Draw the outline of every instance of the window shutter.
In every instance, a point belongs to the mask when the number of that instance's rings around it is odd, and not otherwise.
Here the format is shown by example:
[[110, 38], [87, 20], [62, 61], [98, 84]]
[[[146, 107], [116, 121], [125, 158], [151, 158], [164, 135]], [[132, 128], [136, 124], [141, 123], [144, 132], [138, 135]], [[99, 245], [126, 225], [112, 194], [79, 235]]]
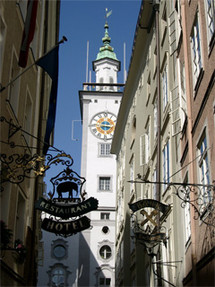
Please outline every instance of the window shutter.
[[171, 91], [171, 106], [172, 124], [172, 135], [174, 136], [181, 132], [181, 126], [180, 109], [180, 102], [179, 95], [178, 86]]
[[181, 33], [181, 28], [179, 20], [177, 11], [175, 10], [173, 10], [171, 14], [170, 14], [168, 19], [169, 37], [170, 51], [170, 55], [171, 55], [176, 51], [178, 46]]
[[145, 146], [146, 142], [146, 134], [142, 135], [141, 134], [140, 141], [140, 164], [143, 165], [146, 163], [146, 144]]

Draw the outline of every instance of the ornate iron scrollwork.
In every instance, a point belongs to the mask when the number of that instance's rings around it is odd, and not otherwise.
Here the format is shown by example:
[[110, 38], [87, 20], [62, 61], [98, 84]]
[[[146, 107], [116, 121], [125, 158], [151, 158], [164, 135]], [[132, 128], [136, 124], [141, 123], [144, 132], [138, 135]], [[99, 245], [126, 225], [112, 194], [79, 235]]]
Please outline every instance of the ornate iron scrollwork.
[[85, 200], [86, 192], [81, 190], [86, 180], [85, 178], [81, 176], [70, 167], [73, 165], [73, 158], [65, 153], [61, 153], [54, 157], [50, 155], [47, 156], [45, 165], [40, 168], [37, 174], [43, 173], [49, 169], [49, 168], [60, 164], [66, 167], [55, 176], [50, 178], [50, 182], [53, 190], [48, 192], [48, 198], [40, 198], [35, 204], [35, 208], [42, 211], [42, 221], [41, 228], [49, 232], [55, 233], [56, 235], [66, 237], [71, 236], [75, 234], [91, 227], [89, 218], [85, 214], [98, 208], [98, 200], [92, 197]]
[[46, 157], [35, 154], [33, 156], [27, 153], [22, 155], [15, 153], [8, 156], [5, 154], [0, 154], [1, 169], [0, 174], [0, 182], [1, 188], [0, 192], [4, 190], [2, 184], [6, 182], [14, 183], [18, 184], [23, 182], [25, 178], [33, 178], [39, 176], [43, 176], [46, 171], [53, 165], [56, 165], [60, 163], [68, 167], [73, 165], [73, 158], [68, 154], [62, 152], [54, 156], [50, 154], [47, 154]]
[[[62, 171], [52, 178], [50, 180], [53, 186], [53, 193], [49, 192], [50, 199], [54, 199], [54, 195], [57, 190], [58, 197], [58, 201], [63, 198], [62, 193], [69, 193], [68, 199], [66, 199], [70, 201], [72, 200], [76, 197], [77, 198], [79, 198], [79, 194], [81, 197], [83, 201], [85, 199], [85, 195], [82, 191], [83, 184], [87, 181], [86, 180], [85, 178], [78, 175], [78, 173], [73, 170], [68, 166], [67, 167], [67, 168]], [[66, 165], [70, 163], [67, 161]], [[72, 194], [75, 192], [77, 194]]]
[[[45, 158], [35, 154], [32, 156], [28, 154], [21, 155], [19, 154], [13, 154], [8, 156], [5, 154], [0, 154], [1, 167], [0, 176], [0, 183], [2, 184], [8, 181], [11, 183], [19, 183], [23, 182], [25, 178], [29, 178], [33, 176], [29, 173], [31, 173], [32, 169], [36, 174], [38, 169], [40, 169], [39, 164], [43, 162]], [[2, 192], [3, 188], [1, 185], [1, 190]]]
[[170, 183], [160, 182], [154, 182], [146, 180], [143, 180], [138, 177], [141, 180], [135, 181], [128, 181], [134, 183], [153, 184], [168, 185], [167, 189], [173, 187], [174, 189], [173, 195], [174, 193], [181, 201], [181, 207], [184, 208], [188, 204], [193, 207], [195, 212], [194, 221], [200, 219], [204, 223], [211, 226], [215, 227], [215, 214], [214, 216], [215, 202], [214, 200], [215, 196], [215, 181], [213, 185], [194, 184], [188, 183], [178, 183], [174, 182]]
[[[6, 182], [14, 183], [18, 184], [23, 182], [25, 178], [31, 178], [40, 175], [44, 175], [45, 171], [55, 164], [61, 163], [62, 165], [69, 166], [73, 165], [73, 160], [71, 156], [61, 151], [54, 147], [51, 147], [59, 153], [55, 156], [48, 154], [45, 156], [41, 156], [37, 154], [32, 154], [30, 151], [31, 149], [26, 142], [24, 146], [11, 141], [11, 138], [18, 132], [22, 133], [18, 135], [28, 134], [28, 136], [35, 138], [39, 141], [41, 140], [30, 134], [27, 131], [23, 130], [21, 126], [18, 126], [13, 123], [12, 120], [8, 120], [2, 116], [0, 118], [0, 122], [8, 124], [8, 130], [7, 139], [1, 139], [0, 143], [8, 145], [6, 153], [0, 153], [0, 163], [1, 167], [0, 174], [0, 191], [4, 190], [2, 184]], [[20, 153], [22, 147], [26, 151]], [[26, 150], [30, 150], [27, 154]]]

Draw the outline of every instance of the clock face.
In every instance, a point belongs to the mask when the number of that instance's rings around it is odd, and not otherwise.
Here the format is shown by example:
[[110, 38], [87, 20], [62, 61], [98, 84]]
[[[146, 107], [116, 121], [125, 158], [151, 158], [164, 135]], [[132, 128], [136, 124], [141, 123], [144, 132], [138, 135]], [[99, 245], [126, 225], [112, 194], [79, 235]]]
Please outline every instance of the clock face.
[[113, 114], [109, 112], [103, 112], [96, 114], [92, 119], [89, 126], [93, 135], [100, 139], [104, 140], [108, 140], [112, 139], [115, 128], [116, 120], [116, 116]]

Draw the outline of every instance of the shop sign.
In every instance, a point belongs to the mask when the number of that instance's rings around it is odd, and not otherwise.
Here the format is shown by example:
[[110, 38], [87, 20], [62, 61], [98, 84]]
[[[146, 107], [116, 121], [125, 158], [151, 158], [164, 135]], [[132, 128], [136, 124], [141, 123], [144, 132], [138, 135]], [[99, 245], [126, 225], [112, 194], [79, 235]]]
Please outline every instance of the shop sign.
[[82, 218], [81, 216], [78, 220], [68, 221], [56, 221], [51, 219], [45, 218], [42, 222], [42, 226], [41, 224], [42, 229], [47, 230], [45, 231], [51, 232], [56, 234], [71, 235], [75, 234], [89, 228], [90, 226], [90, 220], [88, 217], [84, 216]]
[[90, 197], [90, 198], [78, 204], [58, 204], [52, 201], [41, 198], [35, 203], [35, 208], [60, 218], [65, 219], [82, 215], [98, 208], [98, 200], [92, 197]]
[[135, 235], [136, 238], [145, 242], [151, 243], [156, 242], [156, 243], [161, 242], [166, 240], [166, 234], [164, 233], [148, 234], [140, 232], [135, 233]]
[[[166, 205], [158, 201], [151, 199], [145, 199], [138, 201], [135, 203], [129, 204], [129, 208], [134, 212], [135, 212], [142, 209], [141, 213], [147, 217], [147, 220], [144, 222], [150, 221], [155, 225], [156, 225], [153, 220], [152, 217], [156, 215], [160, 212], [163, 214], [160, 218], [159, 221], [162, 222], [169, 214], [171, 210], [171, 206], [170, 205]], [[144, 210], [144, 208], [154, 208], [154, 212], [153, 210], [149, 216], [147, 212], [147, 211]]]

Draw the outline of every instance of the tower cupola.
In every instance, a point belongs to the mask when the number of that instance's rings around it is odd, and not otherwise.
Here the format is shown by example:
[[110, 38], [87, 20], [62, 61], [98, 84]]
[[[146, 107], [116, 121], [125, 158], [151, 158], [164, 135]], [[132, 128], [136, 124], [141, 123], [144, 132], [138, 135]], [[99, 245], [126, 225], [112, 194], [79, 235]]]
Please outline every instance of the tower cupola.
[[118, 60], [114, 51], [114, 48], [110, 46], [111, 38], [110, 39], [108, 31], [109, 27], [107, 21], [106, 22], [104, 27], [105, 29], [105, 34], [103, 38], [102, 37], [103, 45], [104, 46], [100, 47], [99, 54], [98, 52], [96, 60], [99, 60], [104, 58], [108, 58], [116, 60]]
[[[95, 71], [96, 77], [96, 83], [103, 84], [104, 82], [104, 85], [97, 86], [97, 90], [112, 91], [117, 91], [117, 87], [113, 85], [116, 83], [117, 85], [117, 74], [119, 70], [120, 72], [120, 61], [118, 60], [113, 47], [110, 45], [111, 39], [109, 35], [109, 26], [106, 18], [106, 21], [104, 27], [105, 31], [104, 36], [102, 39], [103, 44], [100, 48], [95, 61], [93, 61], [93, 70]], [[107, 19], [108, 15], [108, 13], [107, 12], [106, 17]], [[109, 84], [107, 85], [105, 87], [105, 84]]]

